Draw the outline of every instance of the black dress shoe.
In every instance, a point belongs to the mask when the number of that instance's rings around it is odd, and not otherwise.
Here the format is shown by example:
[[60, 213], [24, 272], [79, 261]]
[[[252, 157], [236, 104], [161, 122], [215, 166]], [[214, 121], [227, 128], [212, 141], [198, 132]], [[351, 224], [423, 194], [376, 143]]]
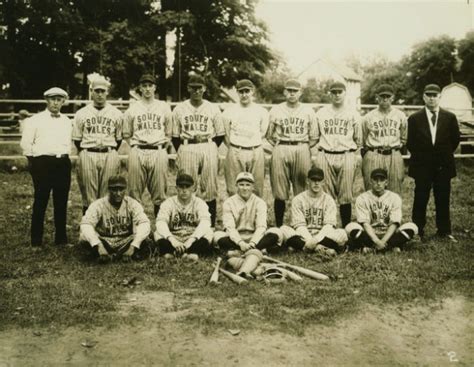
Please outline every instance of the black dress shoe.
[[452, 234], [444, 233], [437, 233], [437, 237], [439, 237], [441, 239], [448, 241], [452, 243], [457, 243], [458, 241]]

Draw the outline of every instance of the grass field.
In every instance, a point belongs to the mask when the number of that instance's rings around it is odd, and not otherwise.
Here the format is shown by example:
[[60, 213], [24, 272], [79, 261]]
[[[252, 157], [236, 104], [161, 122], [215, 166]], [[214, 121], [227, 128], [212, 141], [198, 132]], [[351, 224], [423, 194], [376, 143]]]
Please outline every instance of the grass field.
[[[402, 307], [415, 304], [426, 304], [459, 295], [472, 299], [473, 256], [474, 172], [473, 160], [458, 162], [458, 177], [453, 180], [452, 207], [453, 230], [460, 243], [455, 244], [444, 242], [433, 238], [426, 243], [415, 243], [406, 251], [400, 254], [371, 255], [345, 254], [333, 260], [306, 254], [285, 254], [280, 256], [283, 260], [322, 272], [330, 276], [330, 282], [319, 282], [306, 278], [303, 282], [269, 286], [255, 282], [241, 288], [224, 279], [219, 287], [211, 287], [207, 285], [212, 268], [212, 259], [205, 259], [194, 265], [180, 260], [154, 260], [135, 263], [116, 263], [103, 266], [88, 261], [75, 249], [57, 248], [51, 245], [52, 211], [48, 208], [45, 239], [48, 244], [42, 252], [33, 252], [29, 245], [29, 227], [32, 199], [32, 186], [29, 174], [21, 170], [11, 173], [7, 165], [0, 174], [0, 225], [2, 229], [0, 248], [0, 325], [4, 328], [64, 327], [73, 326], [84, 328], [95, 326], [113, 327], [120, 324], [133, 324], [147, 319], [147, 312], [138, 306], [130, 313], [120, 313], [120, 302], [132, 291], [149, 291], [172, 292], [178, 301], [172, 306], [178, 314], [177, 321], [198, 329], [205, 335], [216, 328], [234, 329], [247, 319], [258, 321], [245, 324], [247, 328], [265, 331], [280, 331], [295, 335], [303, 335], [308, 327], [322, 324], [329, 325], [339, 319], [349, 317], [370, 305]], [[74, 178], [69, 207], [68, 228], [72, 242], [77, 240], [81, 208], [79, 192]], [[404, 218], [409, 220], [413, 186], [412, 179], [407, 179], [404, 194]], [[427, 234], [433, 233], [433, 206], [429, 205]], [[270, 191], [267, 185], [266, 198], [270, 208], [271, 202]], [[147, 211], [151, 216], [151, 206], [147, 205]], [[225, 196], [222, 183], [220, 195]], [[361, 183], [359, 177], [357, 184], [360, 192]], [[273, 220], [272, 210], [269, 219]]]

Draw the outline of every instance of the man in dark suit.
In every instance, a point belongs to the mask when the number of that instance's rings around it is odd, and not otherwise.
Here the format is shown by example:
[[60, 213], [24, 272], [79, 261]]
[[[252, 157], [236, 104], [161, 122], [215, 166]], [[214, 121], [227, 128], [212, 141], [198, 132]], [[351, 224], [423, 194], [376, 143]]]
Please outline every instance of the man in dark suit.
[[415, 179], [415, 191], [412, 215], [413, 222], [418, 226], [420, 237], [424, 237], [424, 229], [426, 222], [426, 210], [430, 195], [431, 187], [433, 189], [436, 211], [437, 236], [456, 242], [455, 238], [451, 235], [450, 203], [451, 179], [456, 176], [454, 152], [460, 142], [460, 132], [456, 116], [452, 113], [439, 107], [441, 88], [435, 84], [430, 84], [425, 87], [423, 97], [426, 107], [414, 113], [408, 119], [408, 136], [407, 147], [411, 155], [409, 162], [409, 176]]

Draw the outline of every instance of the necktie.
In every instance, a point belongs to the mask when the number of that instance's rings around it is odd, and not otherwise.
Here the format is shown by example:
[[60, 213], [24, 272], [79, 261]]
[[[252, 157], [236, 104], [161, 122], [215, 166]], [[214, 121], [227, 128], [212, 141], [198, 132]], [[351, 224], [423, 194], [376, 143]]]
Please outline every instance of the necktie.
[[437, 125], [436, 124], [436, 112], [432, 112], [432, 114], [431, 121], [433, 126]]

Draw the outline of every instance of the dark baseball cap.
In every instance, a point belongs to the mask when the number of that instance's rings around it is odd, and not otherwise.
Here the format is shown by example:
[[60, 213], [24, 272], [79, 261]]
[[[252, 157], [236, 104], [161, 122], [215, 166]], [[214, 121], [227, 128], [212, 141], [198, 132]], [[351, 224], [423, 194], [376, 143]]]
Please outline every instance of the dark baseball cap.
[[346, 85], [341, 82], [335, 82], [330, 85], [330, 91], [345, 91], [346, 89]]
[[140, 84], [148, 82], [154, 84], [156, 84], [156, 79], [153, 75], [149, 74], [146, 74], [142, 75], [139, 81]]
[[394, 91], [392, 87], [388, 84], [382, 84], [377, 88], [376, 93], [378, 95], [394, 95]]
[[370, 176], [372, 179], [379, 178], [387, 179], [388, 177], [387, 171], [385, 169], [381, 168], [376, 168], [371, 172], [371, 176]]
[[247, 79], [242, 79], [237, 82], [236, 87], [237, 90], [248, 89], [254, 89], [255, 87], [252, 81], [251, 81]]
[[285, 89], [289, 89], [300, 90], [301, 88], [301, 83], [296, 79], [288, 79], [285, 84]]
[[192, 75], [189, 77], [188, 84], [190, 86], [205, 86], [205, 81], [203, 77], [199, 75]]
[[316, 180], [320, 181], [324, 179], [324, 174], [323, 170], [317, 167], [312, 167], [308, 172], [307, 177], [312, 180]]
[[194, 182], [193, 177], [185, 173], [179, 173], [176, 179], [176, 186], [182, 186], [189, 187], [194, 185]]
[[424, 93], [441, 93], [441, 89], [440, 89], [439, 85], [435, 84], [427, 84], [424, 89]]
[[122, 187], [123, 188], [127, 187], [127, 182], [126, 178], [120, 175], [115, 175], [111, 177], [110, 176], [108, 183], [108, 187], [110, 188], [114, 188], [118, 187], [118, 188]]

